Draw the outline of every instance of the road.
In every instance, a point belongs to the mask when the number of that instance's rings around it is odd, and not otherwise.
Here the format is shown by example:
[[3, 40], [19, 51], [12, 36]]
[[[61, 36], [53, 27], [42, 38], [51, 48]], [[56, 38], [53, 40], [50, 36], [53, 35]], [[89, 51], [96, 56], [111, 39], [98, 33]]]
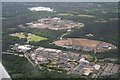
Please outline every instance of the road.
[[103, 68], [100, 70], [99, 71], [96, 77], [94, 78], [98, 78], [100, 75], [104, 70], [107, 66], [107, 64], [105, 64]]
[[65, 35], [68, 35], [71, 31], [71, 29], [70, 29], [68, 30], [67, 31], [67, 32], [63, 34], [60, 38], [61, 41]]
[[13, 54], [15, 53], [5, 52], [0, 52], [3, 54], [14, 55], [21, 57], [25, 57], [24, 56], [23, 54], [15, 54], [17, 53]]
[[29, 58], [27, 53], [24, 54], [26, 55], [24, 55], [33, 66], [37, 66], [29, 59], [31, 58]]
[[68, 32], [64, 34], [60, 37], [60, 40], [62, 40], [64, 36], [70, 34]]

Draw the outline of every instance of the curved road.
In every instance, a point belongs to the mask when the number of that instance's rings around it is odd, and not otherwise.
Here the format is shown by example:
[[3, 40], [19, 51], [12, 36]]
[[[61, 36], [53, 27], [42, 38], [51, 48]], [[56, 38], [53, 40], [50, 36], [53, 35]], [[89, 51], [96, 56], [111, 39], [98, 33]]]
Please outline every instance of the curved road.
[[67, 32], [63, 34], [60, 38], [61, 41], [65, 35], [68, 35], [71, 31], [71, 29], [70, 29], [68, 30], [67, 31]]

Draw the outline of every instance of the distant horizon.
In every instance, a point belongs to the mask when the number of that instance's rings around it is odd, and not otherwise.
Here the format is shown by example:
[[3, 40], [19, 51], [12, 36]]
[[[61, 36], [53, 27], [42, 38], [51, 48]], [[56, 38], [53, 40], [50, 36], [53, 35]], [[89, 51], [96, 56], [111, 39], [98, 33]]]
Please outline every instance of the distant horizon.
[[119, 2], [119, 0], [74, 0], [76, 1], [70, 0], [33, 0], [35, 1], [31, 0], [22, 0], [18, 1], [14, 0], [1, 0], [1, 2]]

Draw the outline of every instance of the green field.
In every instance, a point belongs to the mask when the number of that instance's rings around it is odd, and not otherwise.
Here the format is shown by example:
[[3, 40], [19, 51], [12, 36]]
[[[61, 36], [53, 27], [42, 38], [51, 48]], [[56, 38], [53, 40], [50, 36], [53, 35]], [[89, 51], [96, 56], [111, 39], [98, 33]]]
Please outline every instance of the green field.
[[5, 18], [0, 17], [0, 21], [2, 19], [7, 19]]
[[[74, 14], [66, 13], [60, 13], [55, 15], [62, 16], [75, 16]], [[89, 15], [85, 15], [81, 14], [81, 15], [75, 15], [80, 17], [85, 17], [94, 18], [96, 16]]]
[[10, 34], [11, 36], [15, 36], [20, 38], [21, 40], [21, 38], [25, 38], [27, 37], [23, 34]]
[[60, 13], [56, 15], [60, 16], [75, 16], [73, 14], [67, 13]]
[[34, 35], [35, 34], [30, 35], [26, 37], [24, 34], [10, 34], [10, 36], [15, 36], [21, 38], [19, 39], [26, 38], [27, 38], [27, 42], [33, 42], [31, 41], [35, 42], [38, 42], [42, 40], [47, 40], [47, 38], [42, 37]]
[[88, 15], [77, 15], [80, 17], [88, 17], [92, 18], [96, 16]]
[[93, 62], [94, 61], [94, 57], [90, 55], [89, 56], [87, 59], [89, 61]]
[[47, 40], [47, 38], [42, 37], [34, 35], [29, 35], [28, 38], [28, 42], [33, 42], [31, 41], [38, 42], [42, 40]]
[[94, 64], [97, 64], [103, 66], [106, 64], [103, 62], [97, 62]]

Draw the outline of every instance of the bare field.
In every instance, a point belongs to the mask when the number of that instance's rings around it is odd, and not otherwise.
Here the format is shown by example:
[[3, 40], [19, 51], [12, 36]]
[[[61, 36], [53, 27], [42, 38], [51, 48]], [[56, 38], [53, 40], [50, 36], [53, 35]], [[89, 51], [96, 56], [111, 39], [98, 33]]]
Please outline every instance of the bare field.
[[103, 42], [94, 40], [82, 39], [71, 39], [72, 45], [75, 45], [88, 47], [97, 47], [97, 45], [98, 45]]
[[101, 41], [92, 40], [84, 39], [71, 38], [66, 40], [61, 40], [53, 42], [54, 43], [58, 45], [62, 45], [60, 46], [65, 45], [75, 45], [87, 47], [94, 47], [92, 48], [97, 47], [97, 45], [101, 43]]
[[110, 43], [105, 42], [101, 41], [93, 40], [85, 39], [73, 38], [69, 38], [66, 40], [59, 40], [52, 43], [58, 46], [69, 48], [77, 49], [81, 50], [80, 49], [87, 51], [91, 51], [98, 52], [106, 51], [111, 49], [115, 49], [118, 48]]

